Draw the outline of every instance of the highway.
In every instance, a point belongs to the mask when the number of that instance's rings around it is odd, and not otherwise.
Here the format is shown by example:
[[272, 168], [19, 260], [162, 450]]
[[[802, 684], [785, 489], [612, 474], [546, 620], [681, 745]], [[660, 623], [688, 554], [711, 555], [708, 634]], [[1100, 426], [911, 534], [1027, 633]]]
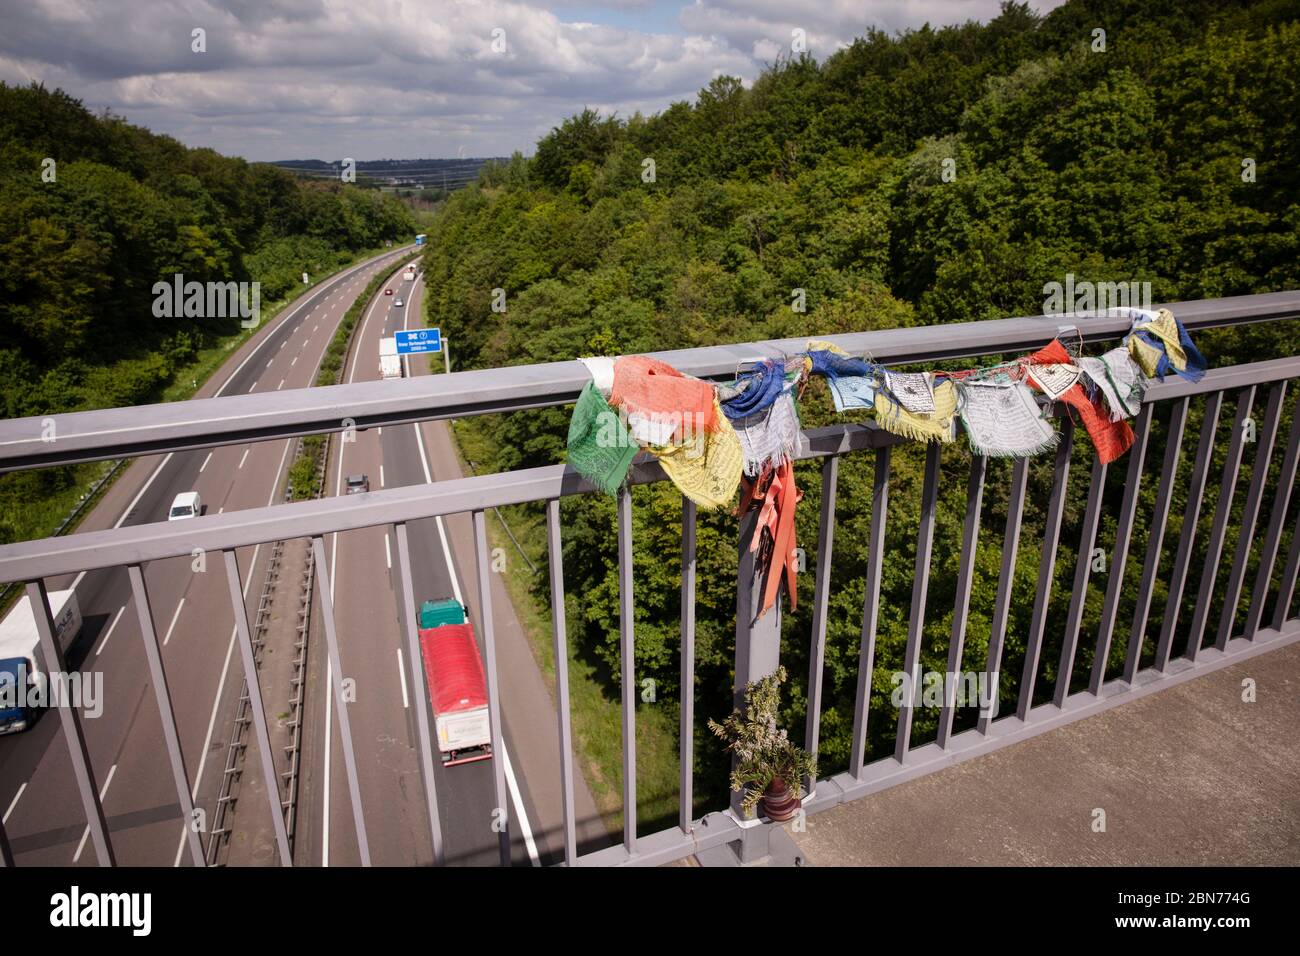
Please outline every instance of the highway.
[[[75, 586], [84, 620], [83, 632], [69, 654], [69, 666], [104, 673], [103, 716], [82, 721], [118, 864], [187, 865], [181, 820], [125, 568], [47, 581], [50, 590]], [[201, 565], [182, 558], [150, 563], [145, 570], [154, 626], [160, 639], [180, 735], [197, 805], [211, 814], [236, 695], [243, 675], [234, 648], [234, 629], [221, 556], [208, 556]], [[207, 513], [266, 506], [277, 501], [292, 442], [283, 440], [156, 456], [135, 461], [83, 523], [81, 531], [165, 520], [170, 501], [179, 491], [198, 490]], [[28, 732], [0, 739], [0, 810], [19, 865], [92, 865], [96, 862], [57, 717], [48, 713]], [[309, 387], [328, 343], [345, 312], [376, 271], [411, 253], [404, 247], [339, 274], [301, 297], [235, 352], [197, 397]], [[266, 547], [240, 549], [238, 556], [245, 597], [256, 599], [264, 571]]]
[[[379, 526], [327, 537], [325, 544], [333, 579], [334, 607], [344, 673], [355, 683], [356, 703], [349, 706], [371, 857], [374, 863], [427, 865], [434, 861], [419, 760], [415, 707], [428, 706], [413, 690], [422, 663], [409, 661], [397, 609], [397, 548], [390, 529]], [[506, 752], [491, 759], [444, 768], [435, 757], [435, 779], [445, 859], [449, 865], [499, 865], [500, 857], [492, 760], [505, 761], [514, 865], [545, 865], [563, 859], [556, 711], [510, 605], [500, 575], [492, 577]], [[295, 862], [354, 866], [360, 859], [328, 677], [317, 603], [313, 633], [319, 636], [310, 659], [303, 787]], [[460, 477], [461, 471], [445, 422], [359, 431], [354, 442], [333, 441], [328, 493], [343, 494], [346, 474], [367, 474], [372, 491]], [[418, 600], [453, 597], [467, 605], [481, 648], [483, 639], [470, 516], [458, 515], [408, 525], [413, 585]], [[421, 328], [421, 279], [393, 284], [395, 296], [378, 295], [357, 333], [347, 367], [346, 381], [378, 380], [378, 341], [404, 328]], [[587, 786], [578, 774], [576, 803], [584, 835], [598, 846], [607, 842]], [[411, 375], [443, 370], [441, 355], [408, 356]]]

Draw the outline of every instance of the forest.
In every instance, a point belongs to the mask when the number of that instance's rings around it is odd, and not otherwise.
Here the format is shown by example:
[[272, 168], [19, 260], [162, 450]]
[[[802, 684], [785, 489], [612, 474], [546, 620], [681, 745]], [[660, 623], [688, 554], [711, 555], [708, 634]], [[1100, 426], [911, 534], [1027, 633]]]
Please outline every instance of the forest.
[[[1011, 2], [990, 22], [865, 35], [829, 56], [782, 56], [749, 85], [727, 75], [654, 115], [608, 116], [588, 109], [566, 118], [525, 155], [487, 166], [476, 185], [452, 195], [428, 235], [426, 320], [446, 334], [458, 368], [479, 368], [787, 337], [1039, 315], [1047, 282], [1150, 282], [1154, 302], [1250, 294], [1300, 287], [1300, 4], [1195, 1], [1173, 7], [1153, 0], [1072, 0], [1044, 16]], [[863, 609], [873, 456], [855, 455], [840, 462], [819, 752], [824, 773], [847, 767]], [[642, 733], [674, 734], [678, 684], [681, 495], [668, 483], [634, 489], [636, 680], [653, 679], [661, 718]], [[564, 565], [571, 653], [612, 702], [620, 696], [617, 559], [613, 498], [590, 495], [564, 501]], [[700, 515], [696, 666], [698, 807], [717, 808], [727, 765], [699, 728], [730, 708], [735, 619], [737, 519], [726, 510]], [[913, 583], [924, 447], [914, 443], [894, 450], [868, 743], [870, 760], [893, 752], [892, 676], [902, 663]], [[946, 671], [970, 455], [961, 444], [943, 451], [941, 491], [921, 667]], [[461, 420], [457, 432], [482, 469], [508, 470], [563, 461], [568, 408]], [[784, 615], [782, 659], [795, 677], [784, 724], [800, 737], [805, 713], [821, 472], [816, 461], [799, 464], [799, 543], [807, 552], [797, 611]], [[1016, 700], [1040, 560], [1052, 455], [1033, 459], [1000, 690], [1003, 713]], [[990, 460], [962, 669], [984, 668], [1006, 518], [1010, 463]], [[1094, 454], [1081, 428], [1075, 439], [1037, 699], [1051, 697]], [[1296, 353], [1300, 340], [1292, 322], [1201, 332], [1196, 341], [1214, 367]], [[1139, 519], [1124, 571], [1125, 589], [1108, 674], [1122, 666], [1149, 528]], [[1085, 687], [1107, 575], [1091, 575], [1072, 687]], [[1106, 502], [1096, 545], [1110, 554], [1127, 463], [1123, 458], [1105, 474]], [[641, 774], [640, 797], [650, 816], [671, 822], [674, 778]], [[1155, 413], [1140, 514], [1149, 514], [1170, 411]], [[804, 428], [837, 422], [823, 385], [814, 383], [799, 406]], [[1203, 428], [1231, 429], [1235, 395], [1215, 422], [1193, 401], [1183, 459]], [[1179, 479], [1161, 567], [1167, 570], [1187, 510], [1186, 477]], [[538, 548], [540, 511], [518, 508], [509, 517]], [[912, 745], [934, 739], [937, 710], [918, 710]], [[1146, 658], [1166, 601], [1160, 578], [1153, 597]], [[1218, 498], [1218, 459], [1199, 516], [1208, 522]], [[530, 583], [539, 607], [550, 600], [543, 572]], [[584, 747], [601, 750], [597, 728], [577, 728]], [[1176, 652], [1190, 639], [1184, 607]], [[794, 290], [804, 290], [806, 312], [791, 309]], [[1196, 598], [1197, 561], [1183, 601]], [[973, 710], [961, 711], [956, 729], [973, 725]]]
[[[416, 228], [409, 209], [395, 198], [337, 183], [303, 182], [279, 168], [192, 148], [107, 113], [95, 115], [64, 91], [0, 84], [0, 417], [19, 417], [157, 401], [174, 376], [201, 351], [241, 331], [237, 319], [159, 318], [152, 309], [154, 283], [182, 272], [187, 280], [259, 282], [263, 311], [301, 287], [302, 271], [318, 278], [351, 260], [358, 253], [412, 235]], [[11, 509], [69, 488], [78, 476], [71, 469], [49, 469], [0, 477], [0, 542], [14, 536]]]

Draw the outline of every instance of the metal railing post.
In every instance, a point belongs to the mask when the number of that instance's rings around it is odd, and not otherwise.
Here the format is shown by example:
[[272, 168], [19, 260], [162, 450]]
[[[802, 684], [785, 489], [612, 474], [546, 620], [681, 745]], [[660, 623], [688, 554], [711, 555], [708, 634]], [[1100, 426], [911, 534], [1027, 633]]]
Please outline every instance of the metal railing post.
[[[746, 685], [773, 674], [779, 666], [782, 598], [778, 596], [768, 613], [756, 619], [762, 604], [765, 575], [759, 572], [755, 553], [749, 550], [753, 536], [760, 533], [759, 509], [751, 509], [742, 516], [740, 523], [733, 706], [744, 710]], [[761, 835], [761, 828], [742, 831], [742, 839], [735, 845], [740, 861], [746, 864], [767, 854], [767, 838]], [[745, 793], [731, 791], [730, 810], [738, 820], [747, 820], [741, 804]]]
[[27, 593], [36, 624], [49, 682], [53, 686], [57, 680], [62, 686], [57, 698], [57, 708], [65, 741], [67, 745], [90, 834], [100, 866], [115, 866], [116, 862], [97, 784], [77, 709], [71, 700], [63, 676], [67, 673], [64, 655], [57, 639], [44, 580], [35, 580], [27, 583]]

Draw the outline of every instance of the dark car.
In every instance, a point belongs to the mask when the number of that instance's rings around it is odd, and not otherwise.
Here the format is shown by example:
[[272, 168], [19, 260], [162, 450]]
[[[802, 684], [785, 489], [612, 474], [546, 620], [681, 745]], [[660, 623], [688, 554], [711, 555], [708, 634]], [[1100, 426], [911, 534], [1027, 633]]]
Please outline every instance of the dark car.
[[370, 491], [368, 476], [364, 474], [359, 475], [348, 475], [346, 479], [346, 494], [352, 494]]

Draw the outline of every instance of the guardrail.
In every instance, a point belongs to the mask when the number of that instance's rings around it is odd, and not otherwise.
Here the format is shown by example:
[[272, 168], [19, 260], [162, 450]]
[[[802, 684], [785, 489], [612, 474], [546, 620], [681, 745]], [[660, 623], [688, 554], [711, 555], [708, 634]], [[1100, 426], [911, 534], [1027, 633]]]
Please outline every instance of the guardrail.
[[[1042, 553], [1016, 712], [954, 734], [954, 699], [944, 702], [936, 742], [911, 746], [913, 707], [899, 706], [895, 754], [865, 763], [892, 454], [905, 440], [868, 422], [805, 430], [797, 458], [823, 460], [820, 527], [808, 687], [807, 748], [817, 747], [835, 506], [840, 458], [861, 453], [874, 455], [874, 482], [851, 763], [848, 771], [818, 780], [805, 810], [813, 813], [997, 748], [1300, 639], [1300, 621], [1289, 613], [1300, 563], [1300, 526], [1293, 530], [1278, 588], [1273, 586], [1300, 456], [1300, 401], [1293, 414], [1270, 508], [1264, 503], [1289, 383], [1300, 376], [1300, 355], [1212, 370], [1198, 383], [1171, 380], [1148, 388], [1134, 431], [1094, 660], [1087, 691], [1069, 693], [1107, 466], [1094, 460], [1058, 674], [1050, 703], [1034, 703], [1072, 453], [1073, 422], [1065, 417], [1055, 458]], [[504, 753], [486, 530], [486, 511], [506, 505], [545, 502], [557, 687], [565, 857], [568, 865], [659, 864], [729, 842], [750, 847], [753, 833], [730, 810], [692, 818], [693, 699], [684, 696], [679, 744], [682, 769], [679, 826], [645, 837], [637, 834], [635, 694], [623, 694], [624, 828], [622, 844], [580, 855], [576, 844], [559, 501], [596, 490], [567, 466], [555, 465], [437, 483], [0, 546], [0, 581], [25, 581], [34, 605], [47, 609], [38, 619], [44, 655], [61, 662], [45, 598], [44, 577], [122, 565], [129, 569], [182, 812], [194, 811], [140, 566], [146, 562], [203, 551], [222, 552], [245, 675], [254, 673], [254, 650], [235, 549], [287, 538], [312, 538], [345, 767], [363, 863], [370, 858], [343, 689], [329, 571], [322, 559], [324, 534], [390, 524], [395, 535], [398, 613], [409, 660], [420, 661], [408, 536], [410, 521], [464, 513], [471, 514], [494, 753]], [[404, 380], [195, 402], [62, 416], [57, 447], [36, 448], [27, 434], [33, 419], [0, 423], [0, 465], [17, 468], [122, 454], [196, 447], [346, 428], [345, 419], [360, 427], [552, 405], [575, 399], [587, 373], [580, 363], [566, 362]], [[1034, 349], [1058, 333], [1059, 319], [1041, 317], [830, 337], [840, 346], [894, 362]], [[1223, 402], [1233, 392], [1240, 426], [1264, 391], [1268, 394], [1234, 549], [1227, 536], [1246, 440], [1238, 426], [1230, 442], [1193, 617], [1194, 640], [1176, 657], [1173, 643]], [[1120, 591], [1143, 480], [1155, 405], [1172, 406], [1124, 675], [1106, 681], [1105, 662], [1117, 632]], [[1152, 667], [1139, 666], [1179, 466], [1189, 401], [1204, 398], [1205, 419], [1189, 474], [1189, 520], [1182, 525]], [[736, 643], [736, 689], [773, 668], [779, 658], [780, 610], [752, 625], [752, 570], [744, 557], [757, 515], [741, 523]], [[930, 573], [942, 449], [931, 443], [926, 460], [904, 673], [917, 679]], [[633, 687], [632, 486], [667, 480], [658, 462], [642, 454], [617, 502], [622, 687]], [[1022, 528], [1029, 464], [1014, 462], [986, 675], [997, 680], [1010, 610], [1011, 581]], [[1180, 318], [1192, 328], [1300, 317], [1300, 292], [1174, 305]], [[972, 455], [948, 670], [960, 666], [986, 473], [986, 458]], [[113, 856], [76, 711], [59, 708], [93, 842], [102, 863]], [[707, 376], [731, 375], [738, 361], [802, 347], [803, 339], [660, 354], [686, 371]], [[696, 511], [683, 500], [681, 686], [693, 687]], [[291, 863], [260, 688], [247, 681], [281, 862]], [[427, 707], [415, 710], [427, 810], [437, 861], [442, 849]], [[1128, 324], [1099, 318], [1080, 330], [1089, 342], [1118, 337]], [[1244, 629], [1235, 626], [1251, 556], [1259, 557]], [[1201, 646], [1211, 603], [1222, 597], [1224, 609], [1211, 647]], [[493, 760], [495, 807], [508, 808], [503, 761]], [[1214, 594], [1217, 567], [1231, 553], [1227, 590]], [[413, 698], [428, 699], [421, 667], [411, 667]], [[509, 822], [500, 834], [501, 863], [510, 863]], [[196, 837], [190, 847], [196, 866], [204, 860]], [[1276, 609], [1266, 623], [1262, 612], [1271, 597]], [[1254, 533], [1267, 520], [1262, 542]]]

